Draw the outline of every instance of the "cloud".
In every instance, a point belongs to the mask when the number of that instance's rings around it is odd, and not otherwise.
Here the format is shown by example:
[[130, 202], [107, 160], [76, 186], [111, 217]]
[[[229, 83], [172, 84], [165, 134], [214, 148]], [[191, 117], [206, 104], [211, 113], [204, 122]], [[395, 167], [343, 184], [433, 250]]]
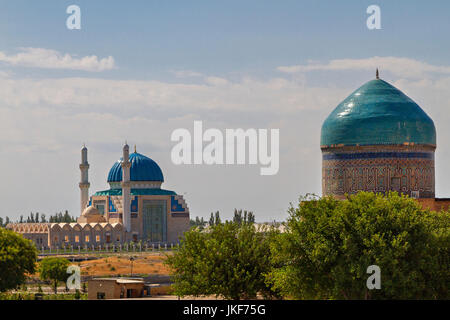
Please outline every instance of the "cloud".
[[201, 77], [205, 76], [201, 73], [195, 71], [189, 70], [177, 70], [175, 71], [170, 71], [176, 76], [174, 77], [181, 78], [199, 77]]
[[444, 74], [450, 74], [450, 66], [443, 66], [435, 65], [409, 58], [401, 57], [380, 57], [376, 56], [371, 58], [359, 59], [339, 59], [331, 60], [327, 63], [321, 63], [310, 60], [306, 65], [279, 66], [277, 70], [284, 73], [302, 73], [314, 71], [351, 71], [366, 70], [373, 71], [377, 68], [381, 68], [381, 71], [386, 70], [395, 75], [400, 77], [411, 78], [419, 78], [431, 73]]
[[24, 79], [0, 78], [0, 100], [2, 104], [19, 107], [44, 106], [58, 111], [77, 112], [96, 111], [122, 115], [128, 117], [135, 115], [148, 115], [154, 117], [164, 117], [185, 114], [197, 114], [203, 117], [215, 116], [215, 113], [204, 113], [213, 110], [221, 115], [236, 113], [289, 113], [304, 109], [315, 109], [336, 104], [336, 100], [342, 100], [349, 91], [344, 88], [325, 88], [309, 86], [290, 80], [279, 78], [264, 80], [252, 78], [244, 78], [236, 81], [232, 81], [218, 77], [207, 77], [199, 84], [172, 83], [157, 81], [117, 80], [94, 78], [81, 78], [39, 79]]
[[13, 55], [8, 55], [0, 50], [0, 60], [8, 64], [15, 66], [33, 67], [38, 68], [53, 69], [57, 69], [80, 70], [94, 72], [109, 70], [113, 69], [115, 66], [114, 58], [110, 56], [100, 59], [95, 55], [78, 58], [67, 53], [63, 54], [55, 50], [40, 48], [21, 48], [21, 51]]

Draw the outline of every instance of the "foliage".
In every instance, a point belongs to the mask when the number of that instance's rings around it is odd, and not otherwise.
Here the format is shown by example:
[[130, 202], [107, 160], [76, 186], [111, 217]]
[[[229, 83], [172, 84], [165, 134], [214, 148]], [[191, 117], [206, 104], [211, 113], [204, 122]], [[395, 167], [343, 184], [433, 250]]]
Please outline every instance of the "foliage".
[[[267, 277], [268, 282], [285, 297], [297, 298], [348, 299], [448, 299], [449, 272], [450, 212], [432, 212], [422, 209], [416, 201], [393, 192], [385, 196], [378, 194], [361, 192], [342, 201], [327, 197], [320, 199], [309, 196], [300, 199], [300, 205], [296, 208], [291, 206], [286, 233], [280, 234], [271, 246], [272, 262], [276, 267]], [[378, 265], [381, 270], [381, 290], [368, 290], [366, 286], [367, 270], [369, 265]]]
[[265, 284], [263, 275], [270, 270], [269, 243], [274, 231], [270, 231], [266, 233], [256, 231], [254, 226], [249, 224], [240, 225], [230, 222], [226, 222], [209, 227], [208, 232], [203, 232], [197, 229], [192, 229], [186, 233], [179, 249], [172, 255], [168, 255], [166, 262], [171, 269], [174, 282], [174, 294], [179, 296], [192, 295], [196, 296], [207, 295], [221, 296], [228, 299], [255, 298], [258, 293], [268, 295], [273, 294]]
[[67, 273], [67, 269], [70, 263], [68, 259], [55, 257], [49, 257], [51, 258], [46, 258], [41, 261], [39, 270], [40, 274], [40, 279], [48, 281], [52, 281], [55, 294], [57, 293], [57, 287], [59, 282], [63, 281], [65, 282], [70, 275]]
[[203, 229], [205, 227], [206, 223], [206, 222], [203, 217], [199, 218], [197, 215], [195, 219], [196, 220], [190, 219], [190, 226], [196, 228]]
[[76, 219], [72, 216], [70, 216], [67, 210], [64, 213], [64, 214], [61, 212], [57, 213], [54, 215], [49, 217], [49, 218], [48, 222], [53, 223], [67, 223], [76, 222]]
[[37, 252], [35, 247], [32, 242], [24, 238], [20, 235], [12, 231], [0, 227], [0, 292], [16, 288], [25, 282], [27, 272], [30, 274], [34, 273], [37, 256]]
[[[35, 213], [31, 212], [26, 218], [22, 215], [20, 215], [19, 220], [15, 221], [18, 223], [69, 223], [76, 222], [76, 219], [68, 213], [67, 209], [64, 213], [60, 212], [50, 216], [47, 220], [46, 215], [38, 212]], [[9, 217], [5, 217], [5, 222], [0, 216], [0, 227], [5, 227], [10, 221]]]
[[211, 213], [211, 215], [209, 221], [209, 225], [212, 226], [217, 225], [222, 223], [220, 216], [220, 215], [219, 211], [214, 212], [216, 213]]
[[255, 223], [255, 216], [252, 211], [248, 211], [246, 210], [242, 211], [242, 209], [239, 210], [235, 209], [234, 211], [233, 222], [240, 224], [251, 223]]

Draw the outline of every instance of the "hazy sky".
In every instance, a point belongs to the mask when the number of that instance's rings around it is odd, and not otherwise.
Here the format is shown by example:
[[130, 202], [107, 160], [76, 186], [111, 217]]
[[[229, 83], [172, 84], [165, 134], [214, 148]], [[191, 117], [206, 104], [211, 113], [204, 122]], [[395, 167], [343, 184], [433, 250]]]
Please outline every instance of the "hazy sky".
[[[224, 218], [230, 218], [234, 208], [253, 210], [258, 220], [286, 219], [289, 203], [297, 201], [299, 195], [309, 192], [321, 194], [321, 157], [319, 145], [321, 123], [335, 106], [358, 87], [375, 76], [375, 68], [379, 66], [381, 77], [403, 91], [420, 105], [433, 119], [437, 128], [436, 193], [438, 197], [450, 197], [450, 127], [450, 18], [450, 2], [446, 1], [163, 1], [16, 1], [0, 1], [0, 178], [1, 216], [17, 217], [37, 211], [50, 214], [67, 209], [74, 215], [79, 215], [79, 172], [80, 150], [84, 142], [89, 150], [91, 193], [108, 188], [106, 180], [109, 169], [120, 156], [124, 140], [158, 162], [165, 176], [163, 187], [185, 195], [192, 216], [208, 217], [211, 211], [219, 210]], [[171, 163], [170, 152], [174, 144], [170, 139], [171, 132], [178, 128], [193, 129], [193, 120], [202, 120], [204, 128], [280, 128], [280, 170], [276, 176], [259, 176], [259, 166], [177, 166]], [[68, 30], [66, 9], [71, 3], [81, 7], [81, 30]], [[377, 3], [381, 9], [381, 30], [368, 30], [366, 8]]]

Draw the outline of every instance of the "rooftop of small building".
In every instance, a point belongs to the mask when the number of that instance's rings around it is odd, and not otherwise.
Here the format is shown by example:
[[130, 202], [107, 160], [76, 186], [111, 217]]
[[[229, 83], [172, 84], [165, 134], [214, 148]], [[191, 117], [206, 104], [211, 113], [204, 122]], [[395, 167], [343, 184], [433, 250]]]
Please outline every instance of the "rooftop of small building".
[[94, 278], [91, 280], [96, 281], [113, 281], [119, 283], [128, 284], [139, 283], [137, 284], [144, 283], [144, 279], [142, 278], [132, 278], [116, 277], [112, 277], [110, 278]]

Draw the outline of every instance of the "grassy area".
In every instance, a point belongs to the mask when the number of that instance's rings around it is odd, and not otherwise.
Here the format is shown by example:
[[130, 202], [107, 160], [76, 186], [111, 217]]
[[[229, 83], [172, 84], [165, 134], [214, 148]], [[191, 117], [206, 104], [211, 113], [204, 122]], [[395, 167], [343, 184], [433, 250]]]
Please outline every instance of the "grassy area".
[[[14, 293], [0, 293], [0, 300], [38, 300], [39, 295], [43, 298], [39, 299], [40, 300], [87, 300], [87, 293], [80, 293], [79, 299], [77, 299], [76, 294], [72, 293], [50, 294], [37, 294], [33, 293], [25, 292], [16, 292]], [[38, 296], [38, 298], [35, 297]]]
[[[87, 255], [58, 255], [69, 259], [70, 260], [75, 257], [76, 261], [71, 263], [80, 267], [82, 276], [129, 276], [132, 272], [134, 276], [161, 275], [169, 275], [169, 270], [164, 263], [167, 254], [171, 255], [171, 252], [149, 252], [125, 253], [121, 253], [98, 253], [94, 256], [89, 256], [89, 261], [84, 259], [88, 257]], [[39, 272], [37, 272], [32, 275], [28, 277], [39, 282]], [[133, 262], [130, 261], [130, 257], [133, 257]]]
[[169, 270], [164, 263], [166, 257], [162, 254], [151, 254], [132, 255], [134, 260], [130, 261], [130, 255], [122, 256], [115, 256], [103, 257], [98, 259], [79, 262], [77, 264], [80, 266], [82, 275], [97, 276], [106, 276], [129, 275], [132, 271], [134, 275], [147, 275], [152, 274], [165, 275], [169, 275]]

